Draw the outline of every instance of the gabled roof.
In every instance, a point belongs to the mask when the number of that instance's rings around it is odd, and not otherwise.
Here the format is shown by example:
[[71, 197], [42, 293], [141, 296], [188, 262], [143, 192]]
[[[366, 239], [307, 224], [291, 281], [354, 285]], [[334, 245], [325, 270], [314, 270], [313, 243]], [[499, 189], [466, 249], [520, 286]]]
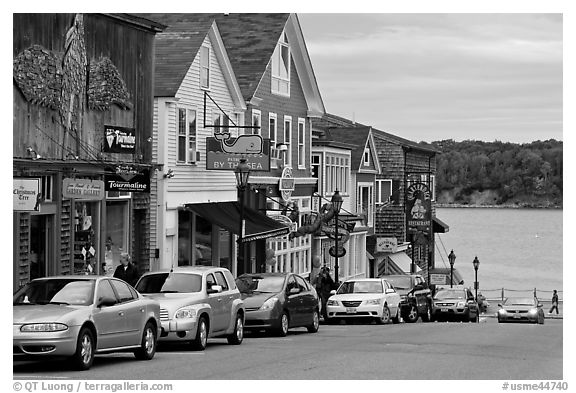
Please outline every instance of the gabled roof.
[[215, 20], [239, 86], [245, 100], [250, 101], [253, 97], [264, 74], [283, 31], [285, 30], [292, 49], [293, 59], [308, 105], [310, 114], [314, 116], [322, 116], [325, 111], [311, 63], [298, 20], [295, 14], [282, 13], [234, 14], [205, 14], [136, 14], [136, 15], [165, 24], [170, 31], [192, 32], [194, 27], [191, 23]]
[[312, 127], [321, 131], [333, 127], [338, 127], [359, 128], [370, 127], [374, 137], [381, 137], [405, 148], [410, 148], [419, 150], [428, 153], [438, 154], [440, 151], [436, 149], [422, 145], [418, 143], [377, 129], [333, 114], [326, 113], [321, 119], [312, 119]]
[[213, 21], [205, 21], [186, 24], [186, 30], [170, 27], [163, 32], [156, 35], [155, 50], [155, 78], [154, 95], [162, 97], [173, 97], [181, 86], [182, 82], [188, 71], [212, 25]]
[[359, 171], [362, 167], [363, 157], [365, 148], [369, 147], [375, 164], [376, 171], [380, 172], [380, 166], [378, 157], [372, 137], [372, 130], [370, 126], [346, 127], [331, 128], [327, 129], [327, 138], [331, 139], [338, 142], [351, 144], [359, 146], [351, 151], [351, 170]]

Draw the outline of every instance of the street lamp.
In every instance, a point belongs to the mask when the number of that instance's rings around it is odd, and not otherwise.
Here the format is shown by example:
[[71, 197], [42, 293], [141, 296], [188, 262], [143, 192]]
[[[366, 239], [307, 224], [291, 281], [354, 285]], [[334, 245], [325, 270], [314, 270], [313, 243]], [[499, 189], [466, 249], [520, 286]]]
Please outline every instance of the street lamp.
[[339, 243], [338, 226], [338, 219], [339, 213], [343, 203], [343, 199], [338, 190], [336, 190], [331, 198], [331, 202], [333, 207], [335, 211], [335, 283], [338, 284], [339, 278], [339, 266], [338, 262], [339, 248], [338, 241]]
[[450, 286], [452, 289], [453, 283], [453, 267], [455, 262], [456, 256], [453, 251], [452, 249], [448, 257], [450, 265]]
[[242, 266], [242, 273], [245, 273], [247, 269], [244, 263], [244, 249], [242, 240], [244, 232], [244, 196], [245, 192], [248, 182], [250, 172], [250, 168], [246, 162], [246, 158], [241, 158], [239, 163], [235, 170], [234, 170], [238, 192], [240, 209], [240, 223], [238, 239], [238, 251], [237, 264]]
[[477, 274], [480, 263], [480, 262], [476, 256], [474, 260], [473, 259], [473, 264], [475, 272], [475, 296], [477, 302], [478, 290], [478, 281]]

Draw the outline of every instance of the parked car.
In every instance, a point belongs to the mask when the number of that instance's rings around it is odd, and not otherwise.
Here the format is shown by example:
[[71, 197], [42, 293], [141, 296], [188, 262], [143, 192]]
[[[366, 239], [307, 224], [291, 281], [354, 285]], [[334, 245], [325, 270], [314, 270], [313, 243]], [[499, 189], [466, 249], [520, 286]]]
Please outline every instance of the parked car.
[[244, 305], [232, 275], [228, 269], [209, 266], [183, 266], [163, 271], [150, 272], [143, 275], [136, 284], [136, 289], [144, 295], [160, 303], [160, 319], [162, 328], [160, 341], [173, 342], [190, 342], [193, 349], [202, 350], [206, 349], [208, 337], [226, 337], [229, 343], [237, 345], [242, 343], [244, 334], [244, 318], [245, 314]]
[[432, 294], [427, 284], [421, 275], [414, 274], [408, 275], [391, 275], [381, 276], [391, 283], [401, 297], [400, 306], [400, 313], [404, 321], [410, 323], [415, 323], [420, 316], [423, 322], [429, 322], [431, 318], [431, 312], [432, 308], [431, 301]]
[[387, 323], [391, 320], [395, 323], [400, 322], [400, 296], [390, 283], [386, 280], [382, 278], [370, 278], [365, 279], [351, 279], [346, 281], [341, 284], [337, 291], [333, 291], [333, 295], [328, 299], [327, 306], [328, 323], [338, 323], [341, 319], [349, 320], [354, 318], [376, 320], [376, 322], [382, 324]]
[[500, 304], [497, 305], [500, 307], [497, 314], [498, 322], [518, 322], [525, 321], [534, 323], [543, 324], [545, 318], [541, 303], [539, 303], [538, 299], [534, 297], [509, 297]]
[[137, 359], [150, 360], [155, 355], [160, 324], [159, 312], [160, 308], [158, 303], [144, 297], [128, 284], [121, 280], [113, 278], [88, 275], [79, 276], [60, 276], [35, 279], [18, 290], [13, 297], [13, 349], [14, 359], [45, 359], [53, 357], [69, 357], [74, 367], [81, 370], [88, 370], [92, 365], [95, 354], [116, 351], [133, 351]]
[[459, 319], [466, 322], [470, 321], [477, 322], [479, 315], [479, 308], [470, 289], [459, 285], [451, 287], [437, 287], [437, 291], [434, 296], [432, 304], [433, 306], [432, 311], [431, 320], [455, 319]]
[[319, 299], [315, 289], [299, 275], [291, 273], [255, 273], [253, 274], [243, 274], [235, 280], [242, 295], [246, 309], [246, 329], [255, 330], [270, 330], [281, 336], [286, 336], [289, 328], [306, 327], [311, 334], [319, 330]]

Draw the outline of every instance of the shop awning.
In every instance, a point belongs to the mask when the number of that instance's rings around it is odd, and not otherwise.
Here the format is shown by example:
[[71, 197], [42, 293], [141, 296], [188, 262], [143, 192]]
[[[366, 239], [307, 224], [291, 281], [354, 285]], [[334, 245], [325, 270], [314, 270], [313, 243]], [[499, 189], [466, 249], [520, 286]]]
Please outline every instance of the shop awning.
[[[410, 274], [411, 272], [411, 267], [412, 261], [410, 257], [404, 252], [398, 252], [388, 255], [388, 257], [392, 263], [398, 267], [403, 273]], [[416, 273], [419, 273], [421, 270], [419, 266], [415, 264]]]
[[436, 233], [445, 233], [449, 232], [449, 225], [445, 223], [437, 217], [433, 217], [433, 232]]
[[[240, 206], [238, 202], [220, 202], [216, 203], [186, 204], [186, 208], [200, 215], [209, 221], [233, 233], [238, 234], [240, 225]], [[241, 242], [250, 242], [256, 240], [285, 235], [291, 231], [289, 227], [249, 207], [244, 207], [245, 233]]]

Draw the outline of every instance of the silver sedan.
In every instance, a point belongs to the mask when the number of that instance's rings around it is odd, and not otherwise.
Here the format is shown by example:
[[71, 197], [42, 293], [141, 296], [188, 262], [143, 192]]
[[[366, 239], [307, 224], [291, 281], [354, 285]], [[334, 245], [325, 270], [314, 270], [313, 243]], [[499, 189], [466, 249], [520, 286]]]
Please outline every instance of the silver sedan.
[[46, 359], [54, 357], [69, 357], [75, 369], [85, 370], [91, 367], [95, 354], [122, 351], [132, 351], [138, 359], [151, 360], [155, 355], [160, 324], [158, 303], [144, 297], [124, 281], [115, 278], [84, 275], [86, 276], [62, 276], [37, 279], [30, 282], [16, 292], [13, 297], [13, 360], [26, 359]]

